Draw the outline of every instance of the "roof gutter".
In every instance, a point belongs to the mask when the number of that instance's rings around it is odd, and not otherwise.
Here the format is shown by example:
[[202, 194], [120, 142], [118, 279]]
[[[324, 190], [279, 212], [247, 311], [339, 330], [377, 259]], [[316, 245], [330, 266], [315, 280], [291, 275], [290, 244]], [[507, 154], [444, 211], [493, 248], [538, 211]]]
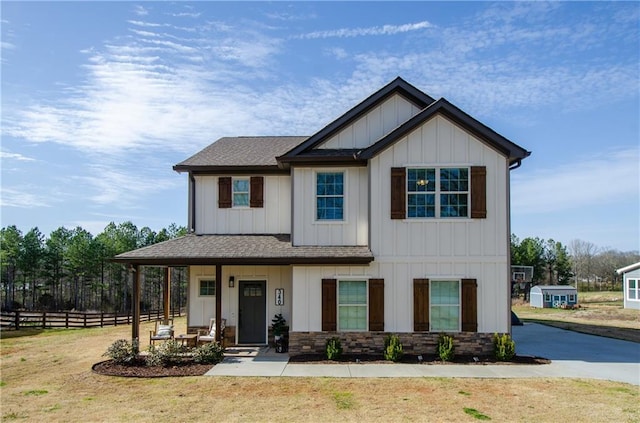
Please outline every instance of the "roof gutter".
[[518, 168], [522, 165], [522, 159], [517, 159], [515, 163], [510, 166], [509, 169], [510, 171], [514, 170]]

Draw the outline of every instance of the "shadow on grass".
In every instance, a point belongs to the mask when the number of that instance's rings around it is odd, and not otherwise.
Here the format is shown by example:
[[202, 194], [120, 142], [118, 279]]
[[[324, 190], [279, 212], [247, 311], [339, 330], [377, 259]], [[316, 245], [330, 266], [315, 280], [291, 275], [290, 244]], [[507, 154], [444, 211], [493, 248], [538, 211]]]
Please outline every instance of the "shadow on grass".
[[30, 336], [37, 335], [45, 331], [41, 328], [29, 328], [27, 329], [21, 329], [17, 330], [11, 329], [2, 329], [0, 332], [0, 339], [6, 339], [17, 338], [26, 336]]

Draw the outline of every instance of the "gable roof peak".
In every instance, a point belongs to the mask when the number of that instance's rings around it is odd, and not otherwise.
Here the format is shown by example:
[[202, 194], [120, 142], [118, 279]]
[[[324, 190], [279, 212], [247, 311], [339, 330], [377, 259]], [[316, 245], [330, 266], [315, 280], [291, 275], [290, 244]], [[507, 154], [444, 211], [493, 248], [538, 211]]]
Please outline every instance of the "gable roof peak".
[[315, 147], [380, 104], [395, 93], [400, 95], [415, 105], [421, 110], [436, 101], [432, 97], [410, 84], [399, 76], [375, 92], [341, 116], [310, 137], [305, 141], [278, 158], [278, 162], [289, 162], [294, 157]]

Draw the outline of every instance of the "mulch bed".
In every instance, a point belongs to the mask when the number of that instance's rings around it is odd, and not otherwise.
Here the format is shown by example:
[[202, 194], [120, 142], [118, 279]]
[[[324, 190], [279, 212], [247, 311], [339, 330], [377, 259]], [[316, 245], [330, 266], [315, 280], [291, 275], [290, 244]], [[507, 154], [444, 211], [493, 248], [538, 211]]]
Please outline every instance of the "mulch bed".
[[[110, 360], [103, 361], [93, 365], [92, 370], [96, 373], [103, 375], [113, 376], [147, 378], [193, 376], [202, 376], [212, 368], [213, 364], [197, 364], [192, 359], [186, 358], [179, 362], [167, 367], [161, 366], [147, 366], [142, 358], [129, 364], [118, 364]], [[498, 364], [502, 365], [523, 364], [535, 365], [550, 364], [550, 360], [544, 358], [527, 356], [515, 356], [510, 362], [501, 362], [489, 357], [475, 358], [471, 356], [456, 356], [451, 362], [444, 362], [435, 356], [423, 356], [421, 363], [416, 355], [406, 355], [398, 362], [407, 364], [440, 365], [460, 364], [477, 365]], [[345, 354], [335, 360], [327, 360], [324, 355], [316, 354], [307, 354], [290, 357], [289, 363], [320, 364], [352, 364], [356, 363], [377, 364], [392, 364], [380, 355], [359, 355]]]
[[[515, 356], [511, 361], [505, 362], [499, 361], [492, 357], [476, 357], [464, 355], [457, 355], [452, 361], [444, 362], [434, 355], [423, 355], [421, 362], [416, 355], [405, 354], [398, 363], [413, 364], [436, 365], [466, 364], [471, 365], [481, 365], [496, 364], [500, 365], [527, 364], [532, 365], [549, 364], [551, 361], [545, 358], [528, 356]], [[356, 363], [377, 364], [390, 364], [391, 362], [384, 359], [383, 355], [362, 355], [344, 354], [339, 358], [335, 360], [327, 360], [325, 356], [320, 354], [306, 354], [302, 355], [292, 356], [288, 362], [293, 363], [318, 364], [337, 364], [341, 363], [348, 364]]]
[[144, 378], [165, 377], [198, 376], [202, 376], [215, 365], [209, 364], [199, 364], [190, 359], [185, 359], [181, 362], [166, 367], [162, 366], [147, 366], [142, 358], [126, 365], [116, 363], [111, 360], [102, 361], [93, 365], [92, 370], [98, 374], [111, 376], [134, 377]]

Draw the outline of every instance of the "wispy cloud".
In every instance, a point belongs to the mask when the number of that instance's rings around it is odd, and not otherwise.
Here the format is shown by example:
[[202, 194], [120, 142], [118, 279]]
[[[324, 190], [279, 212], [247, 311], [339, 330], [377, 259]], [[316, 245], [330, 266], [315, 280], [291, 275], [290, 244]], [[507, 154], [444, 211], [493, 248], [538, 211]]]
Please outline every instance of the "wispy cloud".
[[145, 16], [149, 14], [148, 10], [144, 7], [140, 5], [136, 5], [134, 8], [134, 13], [139, 16]]
[[25, 161], [35, 161], [36, 159], [29, 157], [23, 155], [18, 153], [12, 153], [5, 151], [0, 151], [0, 159], [10, 160]]
[[0, 190], [0, 206], [5, 207], [25, 208], [26, 209], [46, 207], [50, 207], [51, 205], [49, 201], [42, 197], [31, 192], [34, 187], [25, 187], [18, 189], [3, 187]]
[[553, 214], [562, 211], [602, 205], [607, 203], [614, 204], [621, 199], [639, 199], [640, 191], [640, 170], [638, 166], [640, 159], [640, 150], [636, 148], [613, 151], [609, 151], [599, 155], [575, 160], [566, 166], [554, 168], [539, 168], [530, 172], [516, 171], [512, 177], [512, 213], [519, 215], [542, 214]]
[[345, 38], [367, 36], [392, 35], [431, 28], [433, 25], [427, 21], [421, 21], [421, 22], [397, 25], [388, 25], [360, 28], [343, 28], [334, 30], [318, 31], [303, 34], [293, 37], [299, 39], [341, 38]]

